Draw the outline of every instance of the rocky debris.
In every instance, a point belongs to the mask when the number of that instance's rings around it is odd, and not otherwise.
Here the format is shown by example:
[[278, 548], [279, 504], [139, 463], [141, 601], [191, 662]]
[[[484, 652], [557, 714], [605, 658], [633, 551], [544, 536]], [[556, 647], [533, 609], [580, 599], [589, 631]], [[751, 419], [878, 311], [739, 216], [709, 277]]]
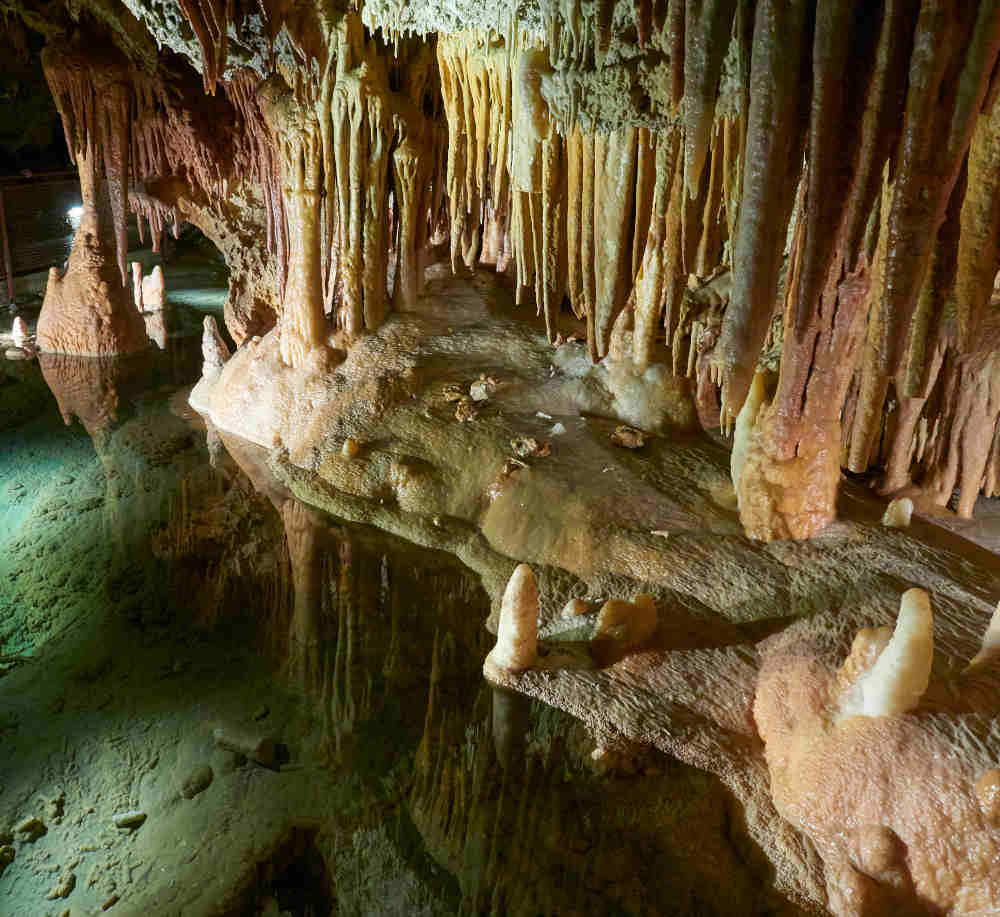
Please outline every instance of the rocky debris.
[[214, 774], [212, 769], [209, 765], [205, 764], [196, 768], [183, 780], [181, 791], [185, 799], [192, 799], [206, 789], [212, 782]]
[[29, 816], [16, 825], [14, 829], [15, 836], [21, 841], [25, 843], [34, 843], [37, 839], [46, 834], [48, 829], [42, 820], [35, 816]]
[[615, 445], [626, 449], [635, 450], [643, 448], [646, 443], [646, 435], [641, 431], [628, 425], [619, 425], [610, 436], [611, 442]]
[[463, 395], [457, 402], [455, 417], [460, 422], [466, 422], [476, 419], [479, 415], [479, 410], [475, 405], [471, 398]]
[[550, 455], [551, 451], [550, 444], [546, 441], [539, 442], [535, 437], [525, 436], [520, 436], [511, 440], [510, 444], [513, 451], [519, 458], [540, 457], [545, 457]]
[[479, 402], [486, 401], [492, 394], [499, 384], [499, 380], [492, 376], [481, 374], [479, 379], [471, 384], [469, 390], [469, 396], [475, 401]]
[[7, 866], [15, 859], [16, 852], [14, 847], [9, 844], [0, 845], [0, 877], [2, 875]]
[[219, 726], [213, 730], [214, 741], [218, 746], [241, 755], [265, 767], [274, 768], [277, 763], [277, 744], [273, 738], [266, 734], [254, 732], [235, 725]]
[[64, 899], [70, 895], [76, 886], [76, 874], [70, 870], [64, 870], [59, 879], [52, 889], [47, 893], [46, 898], [52, 900]]
[[65, 794], [61, 791], [57, 797], [45, 801], [45, 813], [48, 820], [53, 823], [58, 824], [61, 822], [64, 813], [65, 799]]
[[573, 619], [590, 613], [597, 608], [597, 603], [589, 602], [578, 598], [568, 600], [561, 613], [563, 618], [568, 619]]
[[622, 648], [630, 648], [646, 641], [657, 630], [658, 618], [653, 596], [646, 594], [640, 594], [632, 602], [614, 599], [608, 601], [600, 608], [592, 637], [596, 641], [612, 641]]
[[132, 831], [136, 830], [143, 825], [147, 818], [147, 814], [139, 810], [131, 810], [114, 815], [113, 820], [116, 827]]
[[460, 385], [456, 384], [448, 384], [443, 389], [441, 395], [442, 399], [447, 403], [452, 403], [460, 401], [466, 397], [466, 393]]

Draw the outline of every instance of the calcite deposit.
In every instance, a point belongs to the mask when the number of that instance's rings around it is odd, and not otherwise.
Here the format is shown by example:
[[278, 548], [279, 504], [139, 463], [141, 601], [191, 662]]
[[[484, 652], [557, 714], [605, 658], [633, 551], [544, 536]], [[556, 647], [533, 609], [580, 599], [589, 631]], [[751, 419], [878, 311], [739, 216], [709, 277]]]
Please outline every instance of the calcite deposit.
[[[482, 578], [498, 639], [483, 668], [490, 681], [565, 709], [588, 724], [607, 763], [649, 744], [717, 775], [742, 807], [750, 836], [774, 868], [775, 892], [801, 909], [854, 915], [915, 912], [986, 913], [1000, 906], [997, 828], [997, 624], [982, 620], [998, 599], [992, 561], [928, 536], [929, 516], [959, 526], [1000, 490], [1000, 5], [986, 0], [599, 0], [595, 3], [281, 2], [274, 0], [54, 0], [41, 12], [12, 1], [9, 12], [45, 38], [44, 69], [81, 182], [83, 212], [66, 269], [52, 268], [36, 336], [42, 352], [103, 356], [168, 346], [162, 274], [127, 276], [128, 219], [158, 248], [162, 230], [190, 222], [218, 247], [230, 271], [224, 318], [233, 353], [211, 317], [204, 319], [203, 371], [189, 401], [208, 421], [215, 461], [224, 435], [270, 451], [270, 465], [300, 502], [278, 501], [300, 599], [292, 616], [305, 634], [318, 614], [319, 524], [306, 504], [345, 512], [456, 555]], [[293, 667], [308, 681], [324, 651], [312, 634], [295, 648]], [[505, 759], [511, 752], [511, 705], [498, 700], [494, 719]], [[451, 765], [420, 752], [423, 778]]]

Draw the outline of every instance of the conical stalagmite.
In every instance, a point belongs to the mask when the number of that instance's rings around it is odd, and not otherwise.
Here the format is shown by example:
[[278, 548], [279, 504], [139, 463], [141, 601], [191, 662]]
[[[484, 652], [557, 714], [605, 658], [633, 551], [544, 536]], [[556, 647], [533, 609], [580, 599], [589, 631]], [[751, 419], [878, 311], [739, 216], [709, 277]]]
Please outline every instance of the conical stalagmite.
[[497, 669], [516, 672], [529, 668], [535, 663], [538, 626], [538, 593], [533, 572], [529, 565], [521, 564], [516, 567], [509, 580], [502, 599], [497, 634], [497, 643], [484, 662], [484, 673], [488, 678], [492, 669]]

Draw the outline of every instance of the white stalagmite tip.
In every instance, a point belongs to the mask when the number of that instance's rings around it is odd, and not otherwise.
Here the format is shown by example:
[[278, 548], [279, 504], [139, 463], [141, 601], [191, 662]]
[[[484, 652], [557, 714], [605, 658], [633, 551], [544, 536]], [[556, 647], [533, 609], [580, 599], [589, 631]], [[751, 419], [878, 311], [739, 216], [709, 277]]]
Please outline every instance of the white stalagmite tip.
[[508, 582], [502, 599], [498, 627], [497, 642], [487, 658], [486, 665], [511, 671], [521, 671], [531, 667], [536, 661], [538, 622], [538, 596], [537, 587], [531, 567], [526, 564], [520, 564], [514, 570]]
[[923, 589], [913, 588], [903, 594], [893, 635], [868, 672], [862, 675], [847, 694], [842, 710], [842, 716], [862, 715], [871, 717], [890, 716], [906, 713], [917, 706], [929, 683], [933, 657], [933, 616], [928, 595]]

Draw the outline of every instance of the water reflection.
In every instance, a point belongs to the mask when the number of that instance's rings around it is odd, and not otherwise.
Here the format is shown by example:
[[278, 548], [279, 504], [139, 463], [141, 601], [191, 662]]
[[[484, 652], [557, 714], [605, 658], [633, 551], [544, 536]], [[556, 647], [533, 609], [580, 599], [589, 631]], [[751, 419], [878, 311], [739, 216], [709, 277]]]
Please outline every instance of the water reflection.
[[[154, 364], [45, 359], [40, 366], [64, 420], [81, 420], [103, 473], [103, 539], [116, 547], [104, 574], [114, 609], [137, 624], [119, 654], [128, 658], [131, 681], [115, 672], [114, 697], [171, 713], [152, 718], [141, 739], [162, 759], [145, 774], [114, 772], [122, 786], [143, 785], [134, 802], [148, 807], [149, 819], [133, 846], [162, 869], [128, 889], [133, 908], [163, 906], [162, 863], [176, 886], [198, 886], [209, 869], [220, 896], [213, 914], [616, 914], [759, 913], [769, 906], [765, 875], [740, 844], [729, 797], [717, 781], [651, 752], [631, 763], [629, 776], [597, 772], [590, 757], [595, 744], [576, 720], [483, 682], [480, 666], [494, 639], [483, 628], [491, 604], [476, 576], [453, 557], [329, 516], [298, 500], [271, 476], [264, 451], [201, 425]], [[276, 773], [221, 768], [205, 743], [205, 708], [225, 707], [224, 695], [287, 746], [290, 761]], [[213, 763], [215, 779], [194, 804], [154, 792], [184, 761]], [[235, 872], [174, 851], [195, 823], [199, 842], [248, 851]], [[88, 728], [99, 736], [123, 729], [113, 699]], [[152, 615], [168, 648], [145, 647]], [[40, 728], [67, 728], [48, 718]], [[127, 579], [131, 598], [118, 601]]]

